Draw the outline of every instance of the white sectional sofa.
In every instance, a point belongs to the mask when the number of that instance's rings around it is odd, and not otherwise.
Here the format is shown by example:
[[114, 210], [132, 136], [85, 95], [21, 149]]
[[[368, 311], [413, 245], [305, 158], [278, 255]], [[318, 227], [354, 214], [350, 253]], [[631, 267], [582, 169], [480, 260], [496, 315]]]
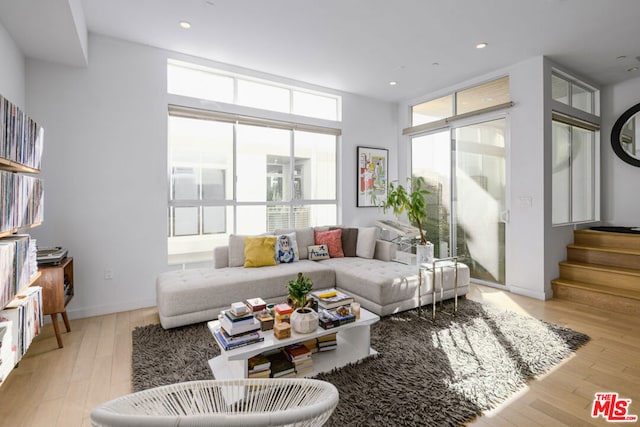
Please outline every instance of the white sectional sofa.
[[[156, 282], [157, 302], [161, 325], [166, 329], [215, 319], [220, 311], [229, 307], [231, 303], [261, 296], [266, 302], [283, 302], [287, 296], [287, 283], [301, 272], [310, 278], [317, 290], [334, 287], [351, 295], [365, 308], [382, 316], [418, 307], [418, 268], [414, 265], [407, 265], [392, 261], [395, 256], [395, 244], [377, 239], [377, 229], [373, 227], [343, 228], [343, 236], [349, 236], [350, 242], [344, 241], [345, 256], [314, 261], [309, 259], [307, 247], [315, 244], [314, 233], [318, 230], [325, 230], [329, 227], [315, 228], [308, 227], [291, 230], [275, 230], [275, 236], [295, 232], [299, 255], [299, 261], [259, 267], [244, 267], [244, 249], [243, 236], [230, 235], [229, 246], [214, 249], [214, 268], [205, 268], [171, 271], [159, 274]], [[458, 263], [458, 296], [465, 295], [469, 289], [469, 270], [466, 265]], [[453, 269], [444, 269], [444, 299], [453, 298]], [[432, 275], [423, 275], [422, 304], [431, 303]], [[439, 290], [440, 275], [436, 275], [436, 285]]]

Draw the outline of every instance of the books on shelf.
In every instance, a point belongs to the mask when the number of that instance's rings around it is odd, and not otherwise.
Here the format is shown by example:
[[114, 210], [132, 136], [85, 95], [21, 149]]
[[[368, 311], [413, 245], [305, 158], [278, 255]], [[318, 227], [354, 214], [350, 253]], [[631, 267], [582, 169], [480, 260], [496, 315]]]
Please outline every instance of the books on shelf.
[[37, 263], [35, 259], [37, 249], [35, 245], [35, 240], [31, 239], [29, 235], [14, 235], [0, 239], [0, 308], [6, 306], [15, 296], [21, 290], [29, 285], [32, 278], [38, 273]]
[[333, 333], [328, 335], [322, 336], [317, 338], [317, 344], [318, 352], [322, 352], [337, 349], [337, 334]]
[[7, 99], [0, 95], [0, 157], [16, 163], [21, 164], [34, 169], [40, 169], [44, 136], [44, 132], [43, 128], [30, 118], [14, 104]]
[[294, 363], [290, 361], [282, 350], [277, 352], [267, 355], [271, 363], [270, 367], [271, 371], [271, 378], [282, 378], [295, 377], [296, 375]]
[[16, 358], [16, 346], [13, 345], [14, 341], [13, 332], [13, 322], [7, 319], [3, 321], [0, 315], [0, 386], [11, 372], [14, 366]]
[[14, 229], [28, 226], [43, 221], [43, 187], [41, 179], [33, 176], [23, 175], [16, 174], [5, 170], [0, 170], [0, 232], [9, 231]]
[[271, 375], [271, 362], [267, 356], [263, 354], [259, 354], [248, 359], [248, 378], [269, 378]]
[[16, 298], [9, 303], [5, 309], [0, 312], [0, 322], [11, 322], [11, 334], [13, 338], [13, 345], [16, 349], [15, 354], [15, 360], [12, 366], [19, 362], [29, 347], [34, 337], [39, 334], [43, 323], [42, 300], [42, 288], [37, 286], [33, 286], [25, 289], [20, 293], [20, 298]]
[[316, 291], [310, 293], [317, 299], [318, 303], [319, 309], [329, 309], [338, 307], [349, 304], [353, 302], [353, 298], [349, 295], [334, 288]]

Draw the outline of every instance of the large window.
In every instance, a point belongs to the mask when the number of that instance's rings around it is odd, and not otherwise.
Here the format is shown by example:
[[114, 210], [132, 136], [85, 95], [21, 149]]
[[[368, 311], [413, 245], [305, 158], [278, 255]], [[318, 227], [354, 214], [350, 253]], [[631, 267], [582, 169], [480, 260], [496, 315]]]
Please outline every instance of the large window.
[[188, 263], [211, 259], [213, 247], [227, 244], [229, 233], [258, 234], [285, 228], [337, 223], [337, 131], [329, 129], [300, 129], [280, 123], [278, 128], [243, 122], [242, 117], [234, 121], [217, 118], [215, 113], [207, 114], [196, 110], [191, 117], [189, 108], [170, 106], [168, 122], [168, 165], [170, 182], [168, 248], [170, 263]]
[[564, 72], [554, 69], [551, 72], [552, 138], [551, 142], [552, 180], [552, 225], [565, 225], [597, 221], [600, 217], [597, 209], [599, 193], [598, 159], [599, 145], [599, 93], [595, 88]]
[[552, 202], [552, 221], [554, 225], [591, 221], [595, 220], [595, 141], [596, 135], [594, 131], [554, 120], [552, 126], [552, 163], [553, 167]]

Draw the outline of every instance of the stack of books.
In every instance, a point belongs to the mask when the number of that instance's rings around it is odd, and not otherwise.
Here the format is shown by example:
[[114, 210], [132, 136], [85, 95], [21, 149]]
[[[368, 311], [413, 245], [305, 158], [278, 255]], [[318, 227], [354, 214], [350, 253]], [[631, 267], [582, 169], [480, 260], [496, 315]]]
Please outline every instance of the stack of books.
[[267, 356], [263, 354], [259, 354], [248, 359], [248, 378], [269, 378], [271, 374], [271, 362]]
[[310, 350], [302, 343], [297, 343], [285, 347], [284, 351], [288, 358], [294, 365], [297, 377], [302, 377], [311, 376], [313, 373], [313, 361], [311, 356], [312, 354]]
[[334, 288], [317, 291], [310, 293], [318, 300], [318, 309], [329, 309], [336, 308], [342, 306], [351, 304], [353, 302], [353, 298], [349, 295]]
[[339, 314], [336, 309], [319, 309], [318, 315], [319, 325], [324, 329], [329, 329], [343, 325], [349, 323], [356, 321], [356, 317], [353, 313], [349, 312], [346, 314]]
[[270, 361], [271, 378], [296, 378], [295, 365], [289, 360], [284, 351], [280, 350], [267, 356]]
[[264, 341], [264, 337], [260, 329], [260, 322], [254, 318], [253, 313], [248, 311], [244, 314], [239, 314], [232, 309], [228, 310], [223, 310], [219, 316], [220, 326], [214, 327], [213, 332], [215, 337], [224, 350], [228, 350]]
[[326, 351], [335, 350], [337, 347], [337, 334], [331, 334], [323, 336], [317, 338], [317, 344], [318, 352], [322, 352]]
[[219, 318], [221, 325], [230, 335], [236, 335], [260, 329], [260, 322], [254, 317], [253, 313], [249, 312], [241, 315], [236, 314], [231, 310], [223, 310]]
[[224, 327], [219, 326], [213, 327], [213, 332], [214, 336], [219, 343], [221, 347], [228, 351], [240, 347], [264, 341], [264, 337], [259, 329], [259, 323], [258, 325], [258, 330], [251, 331], [234, 335], [229, 334]]

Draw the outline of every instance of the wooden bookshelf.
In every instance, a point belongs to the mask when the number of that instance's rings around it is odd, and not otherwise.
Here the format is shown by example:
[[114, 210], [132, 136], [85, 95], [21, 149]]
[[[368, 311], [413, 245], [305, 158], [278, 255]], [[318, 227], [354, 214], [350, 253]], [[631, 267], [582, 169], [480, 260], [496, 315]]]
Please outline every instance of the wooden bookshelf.
[[37, 174], [40, 172], [39, 170], [19, 163], [0, 157], [0, 169], [12, 172], [23, 173]]

